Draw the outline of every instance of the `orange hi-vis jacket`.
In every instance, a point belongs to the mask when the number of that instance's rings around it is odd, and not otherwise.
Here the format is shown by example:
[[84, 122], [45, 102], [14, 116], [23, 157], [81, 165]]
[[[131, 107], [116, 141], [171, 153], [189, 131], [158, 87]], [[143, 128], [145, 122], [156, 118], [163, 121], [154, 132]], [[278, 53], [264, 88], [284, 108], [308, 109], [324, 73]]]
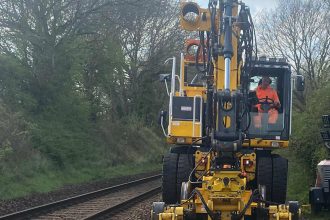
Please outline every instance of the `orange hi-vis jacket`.
[[[280, 103], [277, 93], [274, 89], [269, 86], [265, 89], [262, 89], [261, 85], [259, 85], [256, 90], [256, 94], [258, 99], [266, 99], [266, 97], [267, 97], [275, 102], [273, 103]], [[268, 117], [268, 123], [275, 124], [278, 118], [278, 112], [275, 108], [271, 108], [268, 112], [269, 119]], [[254, 118], [254, 123], [256, 127], [261, 127], [261, 115], [259, 115]], [[267, 113], [267, 112], [261, 109], [261, 104], [257, 104], [256, 107], [258, 108], [258, 112], [261, 113]], [[273, 101], [269, 101], [270, 103]]]
[[[259, 85], [256, 90], [256, 94], [258, 99], [266, 99], [266, 97], [267, 97], [272, 100], [276, 103], [280, 103], [277, 93], [274, 89], [269, 86], [265, 89], [261, 89], [263, 88]], [[259, 104], [257, 105], [258, 109], [258, 112], [263, 112], [263, 110], [261, 108], [261, 104]]]

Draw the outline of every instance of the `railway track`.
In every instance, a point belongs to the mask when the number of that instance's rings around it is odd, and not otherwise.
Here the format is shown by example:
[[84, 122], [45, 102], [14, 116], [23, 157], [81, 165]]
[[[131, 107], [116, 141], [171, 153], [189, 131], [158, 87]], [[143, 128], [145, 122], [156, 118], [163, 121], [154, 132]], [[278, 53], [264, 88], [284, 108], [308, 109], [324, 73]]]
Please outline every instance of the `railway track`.
[[22, 219], [47, 220], [52, 219], [56, 220], [63, 219], [82, 219], [86, 220], [97, 219], [107, 219], [113, 215], [141, 201], [159, 193], [161, 189], [160, 186], [160, 175], [153, 176], [137, 180], [114, 186], [70, 198], [36, 207], [3, 216], [0, 216], [0, 220], [17, 219]]

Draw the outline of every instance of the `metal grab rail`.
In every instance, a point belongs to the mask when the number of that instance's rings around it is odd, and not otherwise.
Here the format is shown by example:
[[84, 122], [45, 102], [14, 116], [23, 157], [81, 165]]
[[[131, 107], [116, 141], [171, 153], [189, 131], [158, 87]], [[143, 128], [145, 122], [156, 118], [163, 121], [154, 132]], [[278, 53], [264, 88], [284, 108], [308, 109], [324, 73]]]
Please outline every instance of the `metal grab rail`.
[[[203, 103], [203, 99], [202, 96], [198, 95], [196, 95], [194, 96], [193, 107], [193, 122], [192, 137], [195, 137], [195, 124], [197, 124], [201, 125], [200, 126], [200, 132], [199, 137], [202, 137], [202, 125], [201, 127], [203, 117], [202, 112]], [[196, 112], [196, 102], [197, 98], [200, 98], [200, 111], [199, 122], [197, 123], [196, 122], [195, 116]]]
[[[162, 119], [161, 121], [161, 125], [163, 132], [166, 138], [171, 132], [171, 126], [173, 115], [172, 113], [173, 97], [175, 94], [175, 83], [176, 77], [178, 77], [175, 72], [176, 72], [176, 57], [171, 57], [173, 58], [168, 58], [165, 62], [165, 64], [172, 60], [172, 65], [171, 82], [171, 86], [169, 96], [170, 97], [169, 104], [168, 118], [169, 120], [168, 130], [167, 135], [163, 123]], [[179, 78], [180, 87], [181, 87], [181, 83]], [[167, 84], [166, 85], [167, 87]]]
[[168, 131], [168, 135], [167, 135], [168, 137], [170, 133], [171, 135], [171, 131], [173, 116], [173, 112], [172, 114], [173, 107], [172, 109], [173, 103], [173, 95], [174, 94], [170, 93], [169, 108], [169, 120]]
[[[179, 83], [179, 96], [183, 96], [182, 79], [183, 81], [183, 72], [182, 65], [184, 61], [184, 56], [182, 52], [181, 55], [181, 60], [180, 65], [181, 63], [180, 72], [180, 76], [176, 75], [175, 70], [176, 63], [176, 59], [175, 57], [167, 59], [164, 63], [168, 63], [171, 59], [173, 61], [172, 65], [171, 86], [169, 96], [170, 100], [169, 101], [169, 112], [168, 116], [169, 120], [168, 131], [166, 135], [166, 130], [164, 127], [163, 121], [161, 119], [161, 125], [164, 135], [167, 137], [171, 134], [173, 117], [173, 98], [175, 95], [176, 90], [175, 89], [175, 82], [176, 78], [178, 79]], [[192, 137], [195, 137], [195, 125], [198, 124], [200, 125], [199, 137], [203, 136], [202, 135], [202, 126], [201, 126], [203, 118], [203, 111], [202, 113], [203, 105], [203, 99], [201, 95], [196, 95], [192, 98], [194, 98], [193, 105], [193, 120]], [[199, 122], [196, 122], [195, 113], [196, 115], [196, 108], [197, 98], [200, 98], [200, 109]]]

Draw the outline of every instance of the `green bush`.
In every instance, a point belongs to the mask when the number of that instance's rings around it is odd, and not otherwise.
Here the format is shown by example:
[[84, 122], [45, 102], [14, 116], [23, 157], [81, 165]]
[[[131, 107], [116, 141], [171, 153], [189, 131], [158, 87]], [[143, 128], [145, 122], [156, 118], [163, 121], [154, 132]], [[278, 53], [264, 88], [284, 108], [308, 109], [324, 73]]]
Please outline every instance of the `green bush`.
[[[30, 115], [24, 118], [22, 113], [16, 113], [9, 111], [5, 104], [0, 101], [0, 136], [1, 140], [0, 151], [0, 187], [0, 198], [7, 199], [26, 195], [36, 192], [46, 192], [60, 187], [65, 184], [72, 184], [131, 174], [137, 172], [159, 170], [164, 141], [154, 132], [155, 128], [147, 127], [139, 117], [131, 116], [115, 120], [107, 120], [103, 119], [96, 123], [89, 120], [89, 108], [80, 96], [63, 96], [59, 95], [54, 103], [46, 107], [37, 115]], [[27, 122], [26, 118], [34, 122]]]
[[316, 167], [319, 162], [327, 157], [327, 151], [320, 135], [320, 129], [322, 126], [321, 116], [325, 114], [330, 114], [330, 84], [316, 91], [308, 97], [306, 104], [306, 110], [303, 112], [294, 112], [293, 117], [293, 124], [291, 141], [289, 150], [280, 153], [285, 155], [289, 160], [288, 196], [288, 200], [299, 200], [304, 204], [308, 204], [308, 197], [309, 187], [315, 184], [316, 172]]
[[317, 163], [326, 157], [326, 151], [320, 135], [320, 129], [322, 126], [321, 116], [325, 114], [330, 114], [330, 83], [326, 86], [316, 91], [308, 97], [306, 106], [306, 111], [300, 113], [296, 112], [293, 115], [293, 125], [292, 144], [291, 146], [297, 158], [305, 164], [312, 170], [315, 171]]

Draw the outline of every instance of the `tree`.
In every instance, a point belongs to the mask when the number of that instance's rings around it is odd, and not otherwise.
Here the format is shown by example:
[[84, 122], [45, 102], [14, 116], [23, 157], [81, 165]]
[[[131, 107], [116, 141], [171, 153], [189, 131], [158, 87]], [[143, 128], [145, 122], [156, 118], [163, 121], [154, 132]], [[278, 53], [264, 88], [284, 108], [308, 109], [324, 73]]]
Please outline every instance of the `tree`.
[[[277, 8], [269, 12], [263, 13], [258, 20], [258, 32], [259, 42], [264, 52], [272, 54], [274, 56], [279, 56], [286, 57], [292, 65], [294, 70], [297, 74], [301, 74], [305, 76], [307, 83], [306, 95], [311, 91], [322, 87], [328, 83], [330, 79], [330, 18], [329, 5], [327, 1], [319, 0], [280, 0]], [[300, 110], [304, 110], [306, 102], [306, 97], [299, 93], [295, 92], [295, 96], [298, 101], [295, 106]]]
[[165, 59], [177, 53], [183, 44], [183, 34], [178, 29], [178, 20], [173, 18], [177, 15], [177, 3], [173, 1], [153, 0], [123, 0], [21, 0], [13, 1], [5, 0], [0, 3], [0, 76], [0, 97], [12, 108], [22, 113], [28, 121], [33, 121], [34, 125], [30, 133], [33, 146], [61, 167], [78, 157], [89, 154], [79, 148], [83, 145], [87, 145], [84, 149], [93, 149], [87, 147], [95, 144], [100, 139], [95, 134], [102, 134], [103, 125], [109, 123], [126, 124], [131, 118], [150, 125], [164, 102], [163, 93], [159, 92], [158, 75]]
[[[30, 81], [33, 95], [38, 99], [39, 105], [46, 105], [53, 100], [58, 88], [53, 88], [62, 84], [61, 81], [70, 81], [69, 68], [66, 64], [60, 63], [63, 61], [67, 63], [71, 60], [66, 55], [72, 47], [69, 46], [77, 37], [96, 34], [98, 30], [95, 27], [93, 22], [98, 20], [97, 15], [102, 10], [113, 5], [126, 3], [128, 1], [108, 0], [20, 0], [17, 1], [5, 0], [0, 2], [0, 48], [2, 52], [14, 57], [18, 60], [28, 69], [33, 77]], [[68, 59], [63, 59], [63, 55]]]
[[85, 44], [84, 48], [77, 51], [80, 55], [76, 62], [81, 66], [75, 74], [76, 82], [79, 86], [79, 90], [83, 96], [85, 96], [89, 103], [91, 108], [91, 117], [92, 121], [96, 121], [99, 118], [105, 119], [106, 118], [120, 118], [128, 114], [127, 103], [127, 97], [126, 78], [124, 70], [126, 65], [122, 49], [118, 41], [111, 36], [105, 33], [99, 34], [81, 40]]
[[178, 9], [176, 1], [150, 0], [143, 0], [133, 5], [122, 5], [116, 8], [112, 8], [105, 16], [108, 21], [108, 30], [116, 34], [123, 49], [125, 58], [127, 65], [125, 69], [125, 73], [127, 77], [126, 82], [128, 104], [130, 113], [135, 113], [149, 121], [154, 117], [155, 112], [159, 110], [164, 100], [159, 97], [159, 84], [155, 83], [158, 78], [157, 74], [164, 68], [163, 63], [167, 58], [177, 54], [182, 50], [184, 41], [184, 34], [178, 27]]

